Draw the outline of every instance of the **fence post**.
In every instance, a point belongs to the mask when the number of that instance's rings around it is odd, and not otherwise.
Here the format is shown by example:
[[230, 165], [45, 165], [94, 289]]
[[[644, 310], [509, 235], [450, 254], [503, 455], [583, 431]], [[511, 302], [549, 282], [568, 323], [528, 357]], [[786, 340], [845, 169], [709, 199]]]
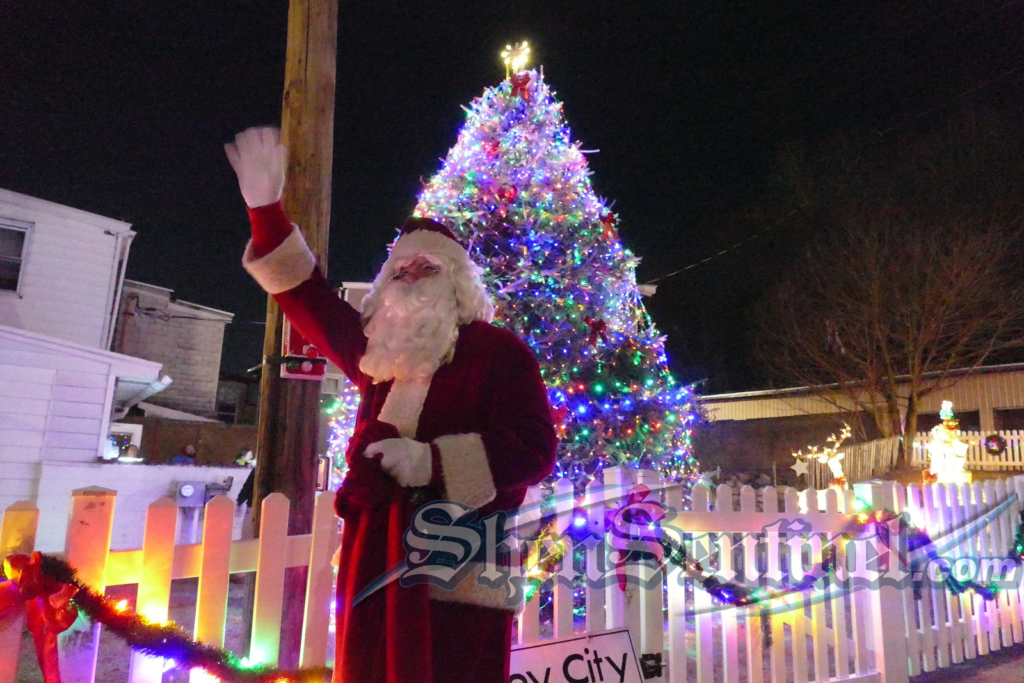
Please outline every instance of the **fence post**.
[[[696, 678], [698, 683], [710, 683], [713, 679], [716, 658], [713, 640], [713, 602], [710, 594], [694, 582], [693, 602], [695, 629]], [[713, 548], [712, 533], [706, 530], [692, 535], [692, 540], [689, 546], [690, 557], [710, 568]], [[691, 490], [691, 507], [694, 512], [705, 513], [709, 511], [709, 489], [702, 485], [694, 485]]]
[[[12, 504], [4, 511], [0, 525], [0, 561], [13, 554], [30, 554], [34, 548], [39, 516], [38, 508], [32, 502], [20, 501]], [[16, 683], [21, 638], [24, 627], [24, 613], [11, 615], [0, 622], [0, 643], [11, 644], [0, 652], [0, 683]]]
[[[883, 571], [880, 565], [876, 567], [880, 580], [878, 586], [866, 588], [869, 592], [869, 608], [870, 640], [875, 657], [875, 666], [880, 675], [881, 683], [907, 683], [909, 679], [909, 666], [906, 634], [907, 628], [899, 586], [893, 585], [888, 581], [906, 574], [906, 558], [899, 556], [899, 537], [889, 534], [887, 547], [884, 554], [888, 557], [888, 567]], [[874, 481], [864, 486], [855, 486], [858, 497], [862, 498], [874, 509], [895, 509], [895, 483]], [[858, 548], [858, 552], [865, 552], [863, 548]]]
[[[737, 617], [738, 609], [727, 609], [722, 611], [719, 617], [721, 625], [722, 659], [721, 658], [723, 680], [729, 683], [738, 682], [739, 676]], [[734, 581], [739, 574], [734, 566], [734, 535], [730, 533], [719, 533], [718, 538], [717, 558], [719, 574], [724, 576], [726, 581]], [[726, 484], [720, 484], [716, 490], [715, 504], [713, 509], [717, 512], [732, 512], [734, 508], [733, 503], [732, 487]], [[656, 651], [648, 648], [646, 652]], [[660, 604], [660, 594], [657, 600]]]
[[[235, 503], [224, 495], [218, 495], [206, 504], [202, 544], [202, 557], [198, 587], [194, 633], [196, 640], [215, 647], [223, 647], [230, 572], [231, 540]], [[190, 678], [193, 682], [203, 680], [201, 670], [193, 669]]]
[[[98, 593], [103, 593], [106, 583], [106, 567], [109, 553], [116, 491], [99, 487], [88, 487], [72, 491], [72, 502], [66, 542], [66, 560], [75, 570], [79, 579]], [[100, 635], [100, 623], [90, 625], [84, 614], [80, 614], [74, 625], [58, 637], [61, 678], [64, 683], [94, 683]]]
[[319, 494], [315, 501], [303, 632], [300, 648], [300, 668], [325, 665], [327, 660], [329, 625], [334, 593], [334, 571], [330, 560], [339, 544], [339, 522], [334, 511], [335, 492], [326, 491]]
[[[667, 580], [668, 584], [668, 674], [670, 683], [686, 683], [687, 678], [686, 647], [686, 615], [685, 576], [681, 568], [673, 564], [668, 570]], [[683, 513], [683, 498], [681, 484], [669, 484], [665, 497], [666, 506], [678, 513]], [[679, 534], [679, 543], [685, 543], [683, 536]], [[591, 630], [588, 612], [588, 631]]]
[[282, 551], [287, 542], [290, 505], [288, 498], [279, 492], [274, 492], [262, 500], [255, 596], [253, 610], [249, 662], [276, 667], [279, 659], [285, 571], [285, 557]]
[[[529, 557], [529, 544], [524, 544], [521, 539], [534, 536], [538, 533], [539, 521], [542, 515], [541, 507], [543, 495], [538, 487], [534, 486], [527, 489], [524, 500], [516, 517], [515, 526], [517, 533], [514, 541], [518, 548], [524, 548]], [[539, 596], [535, 593], [534, 598], [527, 601], [518, 616], [517, 645], [523, 645], [533, 643], [540, 640]], [[517, 550], [512, 556], [513, 568], [518, 564], [522, 567], [520, 554]], [[523, 567], [523, 573], [526, 577], [528, 567]], [[529, 590], [529, 583], [524, 583], [524, 589]], [[539, 539], [530, 543], [539, 543]]]
[[[555, 522], [555, 537], [563, 549], [563, 554], [558, 573], [553, 579], [553, 617], [554, 639], [566, 638], [573, 635], [574, 588], [571, 582], [574, 576], [573, 565], [573, 547], [572, 538], [566, 534], [571, 528], [574, 503], [573, 484], [569, 479], [564, 478], [557, 481], [554, 488], [556, 513]], [[562, 580], [569, 580], [569, 584], [565, 585]]]
[[[159, 623], [168, 620], [168, 613], [178, 513], [177, 504], [170, 497], [163, 497], [150, 504], [147, 510], [142, 552], [142, 573], [138, 585], [136, 612], [152, 622]], [[164, 658], [149, 656], [133, 650], [129, 674], [130, 683], [162, 683]]]
[[[647, 563], [642, 563], [637, 568], [645, 583], [650, 582], [650, 584], [641, 588], [638, 587], [641, 617], [640, 630], [640, 655], [663, 655], [665, 634], [663, 605], [664, 597], [663, 588], [665, 575], [663, 570], [649, 567]], [[647, 486], [651, 492], [651, 500], [661, 503], [662, 498], [662, 485], [659, 472], [652, 470], [641, 470], [637, 472], [638, 483]]]
[[604, 583], [607, 579], [607, 574], [603, 574], [607, 569], [605, 537], [605, 496], [603, 473], [598, 473], [586, 488], [585, 507], [590, 533], [596, 535], [600, 542], [589, 544], [586, 550], [586, 562], [587, 570], [585, 615], [587, 632], [593, 633], [605, 630], [606, 619]]
[[[606, 604], [606, 629], [625, 627], [629, 629], [633, 643], [641, 643], [641, 620], [639, 594], [640, 587], [627, 582], [624, 590], [619, 588], [618, 583], [615, 582], [605, 588]], [[610, 487], [613, 498], [613, 508], [619, 508], [627, 503], [630, 490], [634, 484], [636, 471], [622, 467], [615, 467], [605, 470], [605, 486]], [[606, 559], [611, 549], [612, 534], [605, 532], [605, 542], [608, 547], [606, 551]], [[616, 555], [621, 559], [623, 550], [616, 549]], [[627, 566], [624, 570], [628, 573], [631, 569]]]

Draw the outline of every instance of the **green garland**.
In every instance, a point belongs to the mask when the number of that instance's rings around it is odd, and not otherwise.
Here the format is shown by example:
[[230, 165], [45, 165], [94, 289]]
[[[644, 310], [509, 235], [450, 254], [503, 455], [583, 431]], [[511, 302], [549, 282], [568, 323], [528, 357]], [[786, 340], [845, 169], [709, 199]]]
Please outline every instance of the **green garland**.
[[115, 601], [93, 590], [77, 578], [74, 568], [62, 560], [48, 555], [42, 555], [42, 573], [59, 582], [75, 586], [79, 590], [73, 599], [74, 604], [95, 623], [101, 623], [112, 633], [125, 641], [135, 650], [151, 656], [173, 660], [179, 666], [190, 669], [199, 667], [225, 683], [323, 683], [331, 681], [332, 672], [330, 668], [321, 667], [292, 671], [282, 671], [263, 666], [247, 667], [230, 651], [201, 643], [173, 624], [157, 624], [130, 610], [119, 609]]

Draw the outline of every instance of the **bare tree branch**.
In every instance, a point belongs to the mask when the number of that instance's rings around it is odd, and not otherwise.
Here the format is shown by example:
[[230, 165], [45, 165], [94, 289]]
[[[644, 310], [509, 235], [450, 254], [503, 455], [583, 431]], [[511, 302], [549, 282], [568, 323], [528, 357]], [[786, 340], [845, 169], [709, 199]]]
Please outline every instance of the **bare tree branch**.
[[838, 408], [860, 410], [872, 415], [881, 434], [889, 436], [915, 431], [920, 398], [943, 390], [1010, 350], [1024, 347], [1024, 292], [1019, 275], [1024, 207], [1024, 150], [997, 121], [967, 120], [915, 140], [896, 150], [865, 151], [856, 141], [839, 139], [817, 158], [791, 150], [779, 165], [782, 184], [804, 205], [802, 219], [815, 238], [806, 247], [804, 260], [769, 296], [758, 318], [757, 353], [778, 384], [820, 387], [819, 397]]

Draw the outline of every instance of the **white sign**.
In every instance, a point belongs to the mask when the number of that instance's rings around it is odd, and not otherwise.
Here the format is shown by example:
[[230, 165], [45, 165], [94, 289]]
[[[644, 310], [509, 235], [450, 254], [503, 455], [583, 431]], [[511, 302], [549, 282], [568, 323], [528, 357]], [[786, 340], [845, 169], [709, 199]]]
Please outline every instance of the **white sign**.
[[511, 651], [509, 683], [642, 683], [643, 680], [628, 629], [592, 634], [516, 648]]

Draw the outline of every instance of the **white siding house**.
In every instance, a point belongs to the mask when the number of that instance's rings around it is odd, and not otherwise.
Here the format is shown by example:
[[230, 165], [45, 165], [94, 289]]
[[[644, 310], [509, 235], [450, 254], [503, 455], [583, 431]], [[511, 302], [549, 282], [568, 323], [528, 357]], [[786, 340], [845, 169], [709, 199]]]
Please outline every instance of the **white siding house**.
[[[96, 483], [87, 468], [115, 468], [119, 465], [97, 465], [97, 459], [106, 443], [112, 411], [133, 400], [141, 393], [162, 389], [159, 364], [67, 342], [30, 332], [0, 325], [0, 511], [18, 500], [33, 500], [42, 509], [56, 512], [68, 506], [68, 491]], [[66, 525], [67, 514], [46, 514], [41, 524], [39, 535], [58, 547]], [[50, 480], [49, 486], [39, 486], [42, 480]]]
[[6, 190], [0, 189], [0, 325], [35, 332], [96, 349], [109, 349], [113, 327], [113, 315], [119, 295], [130, 244], [135, 234], [126, 223]]
[[5, 190], [0, 190], [0, 511], [18, 500], [34, 501], [42, 511], [37, 548], [60, 549], [67, 521], [68, 490], [127, 477], [117, 471], [130, 465], [97, 464], [106, 446], [112, 418], [120, 417], [128, 407], [164, 389], [171, 381], [161, 373], [162, 364], [109, 351], [116, 308], [133, 231], [128, 224]]

